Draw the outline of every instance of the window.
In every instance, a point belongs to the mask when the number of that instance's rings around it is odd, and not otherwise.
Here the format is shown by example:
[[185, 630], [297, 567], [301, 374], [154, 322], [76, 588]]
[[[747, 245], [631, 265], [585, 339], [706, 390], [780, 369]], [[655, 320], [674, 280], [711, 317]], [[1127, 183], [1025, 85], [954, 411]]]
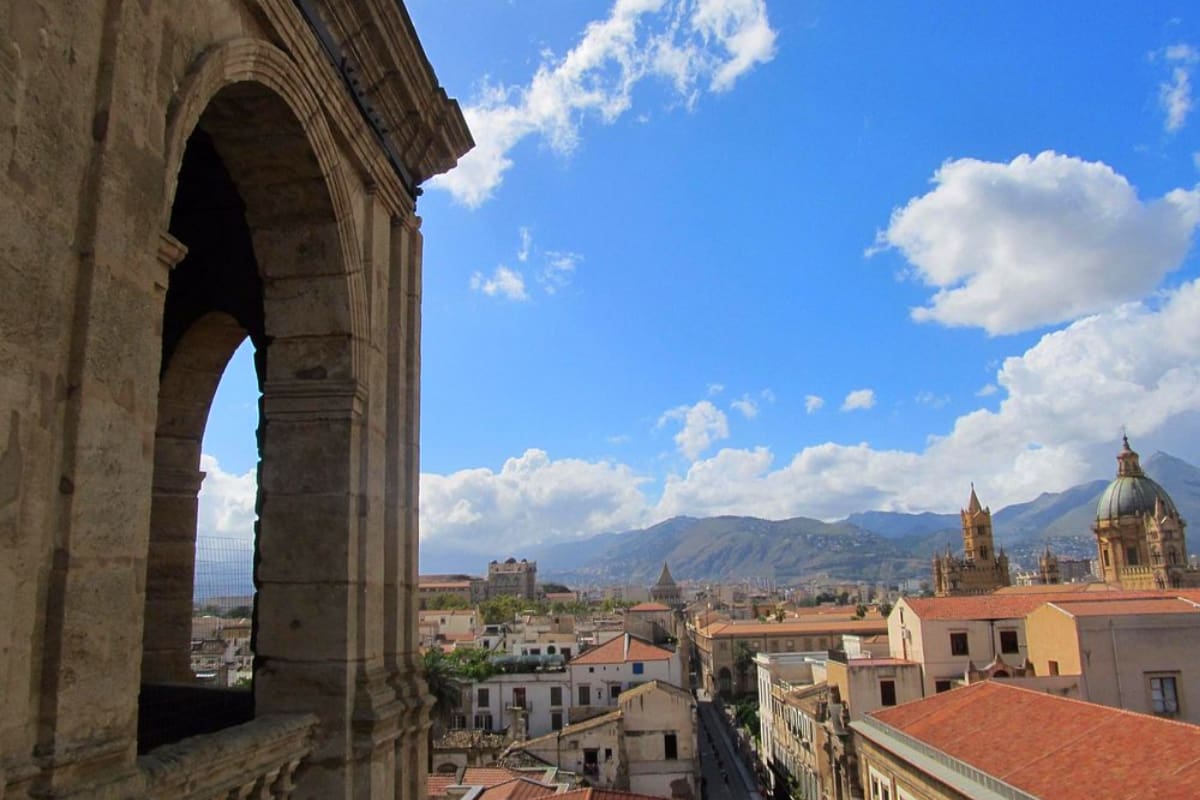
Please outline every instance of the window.
[[621, 684], [610, 684], [609, 691], [610, 689], [610, 699], [617, 699], [621, 692]]
[[1178, 697], [1176, 675], [1150, 675], [1149, 684], [1152, 714], [1172, 717], [1177, 715], [1180, 709]]
[[1016, 630], [1000, 630], [1000, 649], [1002, 653], [1009, 654], [1014, 654], [1019, 652], [1018, 635]]
[[950, 635], [950, 642], [951, 654], [955, 656], [962, 656], [969, 655], [968, 636], [966, 632], [952, 632]]
[[594, 673], [594, 668], [593, 666], [589, 666], [588, 671], [590, 673]]
[[561, 711], [553, 711], [550, 716], [552, 730], [557, 731], [562, 729], [563, 725], [563, 715]]
[[667, 760], [675, 760], [678, 758], [677, 741], [677, 735], [672, 733], [670, 734], [664, 734], [664, 758]]
[[952, 688], [952, 682], [949, 680], [935, 680], [935, 692], [940, 693], [948, 691]]
[[578, 705], [585, 706], [590, 705], [590, 685], [585, 685], [578, 686]]
[[541, 655], [541, 651], [540, 647], [536, 648], [530, 648], [529, 653], [531, 655]]
[[477, 692], [477, 701], [476, 705], [480, 707], [486, 707], [490, 705], [489, 688], [479, 688]]
[[474, 728], [484, 730], [488, 731], [492, 730], [492, 716], [489, 712], [482, 714], [476, 714], [474, 717]]
[[451, 716], [450, 725], [451, 729], [462, 729], [466, 728], [466, 716], [463, 714], [453, 714]]
[[637, 675], [644, 674], [644, 662], [633, 662], [632, 669], [633, 674]]
[[1055, 660], [1048, 660], [1048, 671], [1051, 676], [1055, 676], [1059, 675], [1059, 663]]
[[593, 777], [598, 775], [598, 749], [586, 749], [583, 751], [584, 757], [583, 770], [584, 774]]
[[1102, 552], [1104, 566], [1106, 567], [1110, 566], [1110, 558], [1108, 550], [1104, 549]]
[[988, 555], [988, 549], [985, 545], [980, 548], [980, 559], [987, 559]]
[[880, 692], [881, 704], [886, 707], [896, 705], [896, 689], [894, 680], [880, 680]]
[[604, 755], [604, 760], [607, 762], [612, 760], [612, 754], [613, 752], [611, 748], [605, 748]]
[[527, 707], [526, 702], [526, 689], [523, 687], [513, 687], [512, 704], [515, 707], [523, 709]]
[[1126, 552], [1128, 565], [1135, 566], [1139, 564], [1138, 551], [1137, 546], [1128, 546]]
[[556, 686], [550, 687], [550, 704], [553, 706], [562, 706], [562, 687]]

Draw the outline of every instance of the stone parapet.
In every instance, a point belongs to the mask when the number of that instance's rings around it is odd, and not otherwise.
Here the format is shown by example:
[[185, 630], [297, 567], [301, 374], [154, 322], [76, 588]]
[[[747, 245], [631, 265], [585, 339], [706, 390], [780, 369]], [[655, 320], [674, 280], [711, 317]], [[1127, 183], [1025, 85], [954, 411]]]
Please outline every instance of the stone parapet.
[[216, 733], [198, 736], [161, 747], [138, 759], [138, 766], [145, 779], [147, 800], [208, 800], [250, 797], [283, 800], [292, 796], [294, 774], [301, 761], [309, 755], [318, 718], [311, 714], [296, 715], [269, 715]]

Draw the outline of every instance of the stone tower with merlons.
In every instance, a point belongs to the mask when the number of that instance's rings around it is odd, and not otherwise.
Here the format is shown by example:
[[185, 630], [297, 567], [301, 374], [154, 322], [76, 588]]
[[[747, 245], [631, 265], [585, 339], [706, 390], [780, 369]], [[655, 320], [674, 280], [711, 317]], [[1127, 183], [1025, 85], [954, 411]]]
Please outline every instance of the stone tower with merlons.
[[968, 507], [960, 511], [964, 551], [961, 559], [949, 552], [933, 558], [934, 590], [937, 596], [945, 596], [987, 593], [1011, 584], [1007, 554], [995, 549], [990, 508], [982, 507], [972, 483]]

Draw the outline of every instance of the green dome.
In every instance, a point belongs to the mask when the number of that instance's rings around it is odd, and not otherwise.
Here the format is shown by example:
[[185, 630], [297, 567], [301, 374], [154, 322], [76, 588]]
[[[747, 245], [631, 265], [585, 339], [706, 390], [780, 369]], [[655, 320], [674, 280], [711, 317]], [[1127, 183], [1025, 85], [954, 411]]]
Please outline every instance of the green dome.
[[1118, 455], [1118, 476], [1110, 483], [1101, 496], [1097, 506], [1097, 520], [1114, 520], [1120, 517], [1141, 516], [1155, 511], [1157, 499], [1161, 498], [1164, 509], [1168, 515], [1176, 516], [1178, 512], [1173, 502], [1165, 490], [1153, 480], [1145, 475], [1140, 466], [1138, 454], [1129, 447], [1128, 438], [1124, 438], [1122, 451]]
[[1097, 506], [1097, 520], [1114, 520], [1120, 517], [1135, 515], [1139, 516], [1154, 512], [1157, 498], [1161, 497], [1165, 510], [1172, 515], [1177, 513], [1173, 502], [1164, 489], [1152, 479], [1144, 476], [1126, 476], [1117, 478], [1110, 483], [1101, 496]]

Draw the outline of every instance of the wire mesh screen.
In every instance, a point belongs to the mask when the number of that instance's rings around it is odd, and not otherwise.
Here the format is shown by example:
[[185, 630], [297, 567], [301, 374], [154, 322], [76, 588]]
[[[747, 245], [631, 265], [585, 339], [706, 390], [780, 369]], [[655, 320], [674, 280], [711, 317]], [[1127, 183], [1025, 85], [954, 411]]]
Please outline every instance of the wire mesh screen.
[[193, 596], [194, 610], [192, 629], [192, 671], [200, 683], [220, 688], [249, 688], [253, 670], [252, 627], [254, 598], [253, 575], [254, 546], [252, 540], [198, 535], [196, 545], [195, 576]]

